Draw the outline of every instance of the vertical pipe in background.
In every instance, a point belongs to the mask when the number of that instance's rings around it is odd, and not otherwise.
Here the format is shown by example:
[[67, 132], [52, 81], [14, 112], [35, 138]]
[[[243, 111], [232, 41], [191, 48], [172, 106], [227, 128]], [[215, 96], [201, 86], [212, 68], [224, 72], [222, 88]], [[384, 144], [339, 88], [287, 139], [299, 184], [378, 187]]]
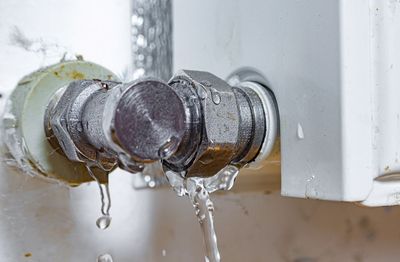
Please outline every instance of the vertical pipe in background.
[[[167, 82], [172, 76], [173, 67], [172, 34], [172, 0], [132, 0], [131, 5], [131, 38], [132, 70], [125, 80], [134, 80], [143, 77], [155, 77]], [[147, 164], [140, 176], [133, 176], [133, 185], [136, 189], [160, 186], [166, 182], [160, 163]]]
[[166, 81], [172, 76], [172, 68], [173, 64], [172, 57], [172, 0], [132, 0], [131, 28], [132, 56], [133, 67], [131, 78], [136, 79], [145, 76], [150, 76], [159, 78]]

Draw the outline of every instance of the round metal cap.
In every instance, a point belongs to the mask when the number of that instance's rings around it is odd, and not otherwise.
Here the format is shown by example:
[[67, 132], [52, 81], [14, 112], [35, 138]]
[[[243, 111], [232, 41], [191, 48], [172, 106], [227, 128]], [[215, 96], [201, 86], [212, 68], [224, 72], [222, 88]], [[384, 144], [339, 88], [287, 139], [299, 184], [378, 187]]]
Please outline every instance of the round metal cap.
[[166, 84], [157, 80], [144, 80], [133, 84], [126, 89], [119, 100], [115, 113], [114, 124], [114, 137], [120, 145], [134, 160], [142, 162], [150, 162], [167, 158], [173, 154], [177, 149], [182, 139], [185, 127], [185, 113], [183, 103], [173, 89]]

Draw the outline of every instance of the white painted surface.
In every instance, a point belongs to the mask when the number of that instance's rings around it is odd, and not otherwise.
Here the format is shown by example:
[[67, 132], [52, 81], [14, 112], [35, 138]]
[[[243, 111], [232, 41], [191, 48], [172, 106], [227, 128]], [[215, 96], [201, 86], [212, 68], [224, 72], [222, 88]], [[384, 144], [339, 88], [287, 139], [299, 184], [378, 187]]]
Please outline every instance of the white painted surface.
[[[71, 55], [79, 54], [89, 61], [106, 65], [109, 69], [118, 74], [122, 74], [130, 62], [130, 42], [129, 29], [130, 23], [129, 19], [130, 8], [129, 1], [121, 0], [110, 1], [106, 0], [87, 0], [83, 1], [75, 0], [70, 1], [64, 0], [60, 1], [54, 0], [39, 0], [9, 1], [0, 1], [0, 41], [1, 51], [0, 68], [1, 72], [0, 79], [0, 88], [4, 90], [10, 90], [22, 76], [36, 70], [40, 67], [58, 62], [66, 51]], [[20, 44], [15, 44], [14, 37], [18, 30], [31, 44], [27, 46], [30, 51], [25, 50]]]
[[[373, 0], [370, 5], [371, 55], [371, 80], [373, 84], [373, 124], [372, 128], [374, 135], [373, 146], [375, 153], [375, 167], [376, 176], [393, 176], [400, 173], [400, 104], [397, 99], [400, 95], [400, 53], [398, 47], [400, 43], [400, 5], [399, 1], [383, 1]], [[400, 183], [395, 181], [374, 181], [374, 186], [369, 196], [363, 203], [375, 206], [385, 203], [398, 205], [400, 202]]]
[[[323, 1], [280, 1], [270, 0], [253, 2], [243, 1], [219, 1], [215, 4], [213, 1], [189, 2], [181, 9], [197, 11], [175, 12], [176, 23], [175, 38], [176, 65], [181, 67], [208, 70], [223, 77], [239, 67], [250, 66], [260, 70], [268, 80], [269, 86], [274, 92], [278, 101], [281, 122], [282, 194], [299, 197], [306, 197], [307, 182], [314, 176], [312, 187], [317, 194], [310, 197], [326, 199], [343, 199], [343, 184], [342, 133], [340, 103], [341, 69], [339, 33], [339, 0]], [[305, 139], [299, 140], [297, 136], [298, 123], [302, 126]]]
[[[400, 104], [397, 99], [400, 95], [400, 53], [398, 47], [400, 43], [400, 2], [391, 0], [352, 1], [340, 0], [319, 1], [269, 0], [265, 1], [224, 1], [180, 2], [175, 12], [175, 37], [176, 67], [207, 70], [223, 77], [239, 67], [248, 66], [258, 69], [265, 75], [278, 100], [281, 122], [282, 196], [307, 197], [328, 200], [361, 201], [368, 205], [393, 205], [399, 203], [388, 196], [398, 193], [396, 182], [374, 182], [375, 177], [399, 172], [400, 135]], [[304, 139], [298, 139], [298, 126], [300, 125]]]

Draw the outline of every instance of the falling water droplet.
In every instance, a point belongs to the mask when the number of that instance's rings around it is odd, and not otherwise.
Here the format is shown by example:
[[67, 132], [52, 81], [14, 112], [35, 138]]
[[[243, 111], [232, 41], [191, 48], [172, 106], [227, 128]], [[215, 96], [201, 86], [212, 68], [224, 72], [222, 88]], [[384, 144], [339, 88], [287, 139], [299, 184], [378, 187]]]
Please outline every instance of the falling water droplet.
[[150, 188], [154, 188], [156, 185], [155, 181], [153, 180], [151, 181], [149, 181], [148, 185]]
[[299, 123], [298, 122], [297, 129], [297, 135], [298, 139], [302, 140], [303, 138], [304, 140], [304, 133], [302, 125]]
[[111, 199], [109, 189], [108, 182], [103, 184], [101, 183], [93, 172], [90, 166], [86, 165], [86, 169], [87, 169], [89, 174], [97, 183], [100, 191], [101, 199], [101, 210], [102, 216], [97, 219], [96, 224], [98, 228], [104, 230], [108, 228], [111, 222], [110, 210], [111, 206]]
[[216, 105], [220, 104], [221, 100], [221, 96], [218, 91], [214, 88], [211, 88], [211, 96], [212, 100]]
[[113, 259], [111, 255], [106, 253], [107, 254], [103, 254], [99, 256], [98, 255], [97, 262], [113, 262]]
[[110, 216], [106, 215], [107, 216], [102, 216], [97, 219], [96, 224], [98, 228], [104, 230], [108, 228], [111, 223], [111, 219], [112, 219]]

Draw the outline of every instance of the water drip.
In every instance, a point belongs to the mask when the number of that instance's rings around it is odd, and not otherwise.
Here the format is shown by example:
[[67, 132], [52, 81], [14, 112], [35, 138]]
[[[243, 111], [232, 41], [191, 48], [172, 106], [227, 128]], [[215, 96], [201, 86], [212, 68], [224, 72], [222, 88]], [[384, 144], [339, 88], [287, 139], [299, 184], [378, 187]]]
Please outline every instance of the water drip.
[[214, 88], [211, 88], [211, 94], [212, 102], [213, 100], [214, 104], [219, 105], [221, 101], [221, 96], [218, 91]]
[[189, 198], [192, 204], [199, 222], [203, 235], [206, 253], [205, 261], [214, 262], [220, 262], [220, 255], [217, 243], [217, 237], [214, 225], [214, 205], [210, 197], [210, 194], [218, 190], [230, 190], [233, 186], [236, 178], [240, 170], [236, 166], [228, 165], [212, 177], [206, 178], [192, 178], [194, 177], [185, 178], [185, 172], [179, 173], [171, 171], [166, 171], [165, 173], [170, 184], [178, 196], [182, 196], [187, 195]]
[[95, 180], [98, 185], [100, 191], [101, 199], [101, 210], [102, 216], [97, 219], [96, 224], [98, 228], [104, 230], [108, 228], [111, 223], [110, 209], [111, 207], [111, 199], [109, 190], [108, 181], [104, 184], [100, 183], [98, 179], [95, 175], [92, 170], [92, 166], [86, 165], [86, 169], [87, 169], [90, 176]]

